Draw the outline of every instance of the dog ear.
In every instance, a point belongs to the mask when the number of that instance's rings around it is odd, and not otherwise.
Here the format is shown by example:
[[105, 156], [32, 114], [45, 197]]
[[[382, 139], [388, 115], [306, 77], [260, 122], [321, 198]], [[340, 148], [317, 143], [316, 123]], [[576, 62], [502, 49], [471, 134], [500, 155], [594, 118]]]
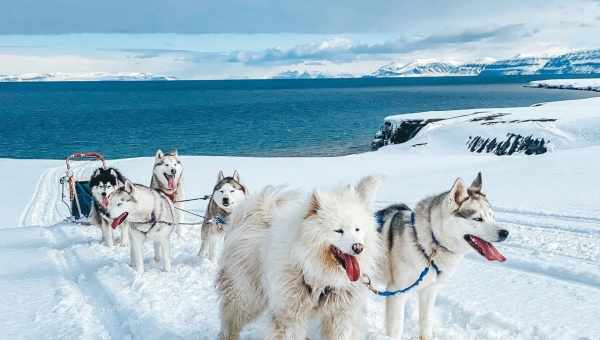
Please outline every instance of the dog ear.
[[133, 183], [128, 180], [125, 183], [124, 189], [127, 193], [132, 194], [134, 193], [135, 187]]
[[101, 168], [97, 168], [92, 175], [92, 177], [95, 177], [99, 175], [101, 170]]
[[176, 149], [174, 149], [171, 153], [173, 156], [178, 157], [178, 150]]
[[454, 183], [450, 191], [448, 196], [450, 201], [451, 209], [454, 210], [458, 209], [463, 202], [469, 197], [467, 190], [461, 178], [457, 178]]
[[309, 218], [309, 217], [317, 215], [319, 210], [321, 208], [319, 195], [317, 191], [314, 191], [311, 196], [309, 203], [308, 211], [307, 212], [305, 216], [305, 219]]
[[375, 199], [376, 192], [377, 192], [380, 186], [381, 182], [380, 178], [373, 176], [366, 176], [359, 181], [355, 187], [355, 189], [362, 201], [369, 205], [373, 204]]
[[224, 175], [222, 170], [220, 170], [218, 174], [217, 182], [219, 182], [223, 180], [224, 179]]
[[155, 161], [159, 161], [160, 160], [164, 157], [164, 152], [163, 154], [162, 150], [158, 149], [156, 152], [155, 157]]
[[233, 177], [233, 178], [236, 182], [240, 183], [240, 178], [239, 174], [237, 170], [234, 170]]
[[479, 172], [467, 191], [470, 196], [472, 196], [476, 194], [481, 194], [482, 186], [482, 176], [481, 172]]

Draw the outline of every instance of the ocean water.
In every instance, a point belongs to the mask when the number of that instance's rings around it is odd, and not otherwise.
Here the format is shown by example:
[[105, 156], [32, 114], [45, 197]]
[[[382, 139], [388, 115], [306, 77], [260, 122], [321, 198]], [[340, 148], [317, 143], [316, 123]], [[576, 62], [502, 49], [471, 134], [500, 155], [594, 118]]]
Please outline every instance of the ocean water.
[[540, 77], [445, 77], [439, 78], [367, 79], [275, 80], [187, 81], [161, 82], [72, 82], [50, 83], [0, 83], [0, 158], [39, 158], [60, 159], [75, 151], [99, 151], [109, 158], [152, 156], [157, 148], [168, 150], [175, 148], [185, 155], [285, 156], [332, 156], [368, 151], [371, 138], [386, 115], [420, 111], [470, 108], [524, 106], [542, 102], [592, 97], [600, 94], [592, 92], [525, 88], [521, 85]]

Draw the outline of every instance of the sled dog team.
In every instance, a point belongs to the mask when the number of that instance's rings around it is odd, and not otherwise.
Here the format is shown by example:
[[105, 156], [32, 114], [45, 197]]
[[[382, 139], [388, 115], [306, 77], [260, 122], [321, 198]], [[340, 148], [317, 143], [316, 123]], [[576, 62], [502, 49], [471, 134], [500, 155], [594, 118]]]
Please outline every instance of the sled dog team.
[[[220, 256], [216, 284], [220, 296], [221, 340], [237, 340], [244, 326], [261, 316], [266, 315], [265, 339], [284, 339], [305, 340], [309, 320], [320, 320], [321, 339], [362, 339], [366, 294], [375, 293], [386, 297], [385, 334], [395, 339], [401, 339], [407, 293], [418, 293], [420, 339], [427, 340], [433, 337], [433, 309], [438, 291], [451, 276], [466, 253], [473, 250], [490, 261], [505, 261], [505, 257], [491, 244], [507, 239], [509, 232], [495, 222], [493, 210], [483, 190], [481, 173], [468, 187], [459, 177], [452, 185], [449, 191], [421, 200], [413, 211], [404, 204], [396, 204], [375, 212], [373, 208], [380, 181], [374, 176], [363, 177], [357, 184], [329, 190], [316, 190], [308, 195], [279, 187], [269, 186], [250, 196], [236, 171], [230, 178], [219, 172], [202, 224], [200, 255], [215, 260], [217, 242], [224, 234], [224, 245]], [[165, 154], [157, 150], [150, 187], [130, 182], [114, 168], [95, 170], [90, 181], [94, 202], [90, 219], [102, 229], [103, 243], [113, 245], [112, 229], [121, 228], [121, 245], [130, 244], [131, 258], [130, 263], [140, 274], [144, 271], [143, 246], [145, 240], [154, 241], [155, 259], [167, 271], [171, 269], [170, 234], [179, 230], [185, 198], [183, 191], [183, 166], [176, 152]]]

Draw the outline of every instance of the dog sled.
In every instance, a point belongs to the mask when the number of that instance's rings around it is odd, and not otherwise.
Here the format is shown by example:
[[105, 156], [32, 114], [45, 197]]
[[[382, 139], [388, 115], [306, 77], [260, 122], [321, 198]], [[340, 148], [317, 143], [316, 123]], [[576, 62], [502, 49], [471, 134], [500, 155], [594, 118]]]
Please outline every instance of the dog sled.
[[106, 169], [106, 162], [104, 156], [99, 153], [93, 152], [77, 152], [66, 157], [66, 168], [65, 175], [59, 179], [62, 201], [67, 207], [70, 215], [65, 219], [70, 222], [81, 224], [89, 224], [88, 219], [92, 207], [93, 201], [90, 185], [89, 178], [83, 179], [76, 178], [72, 168], [74, 162], [81, 162], [85, 161], [94, 162], [100, 162], [102, 167]]

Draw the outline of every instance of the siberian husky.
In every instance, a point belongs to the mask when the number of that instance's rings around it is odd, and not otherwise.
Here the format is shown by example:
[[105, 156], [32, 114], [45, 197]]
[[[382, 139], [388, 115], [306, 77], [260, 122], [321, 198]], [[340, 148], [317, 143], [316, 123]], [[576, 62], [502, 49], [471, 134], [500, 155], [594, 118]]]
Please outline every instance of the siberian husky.
[[155, 259], [161, 258], [164, 271], [171, 271], [170, 236], [177, 223], [172, 201], [161, 191], [127, 181], [123, 186], [110, 195], [107, 210], [108, 216], [112, 221], [111, 225], [114, 229], [126, 221], [131, 225], [129, 229], [131, 240], [131, 253], [130, 264], [140, 273], [144, 272], [143, 250], [144, 240], [154, 241]]
[[[102, 240], [105, 245], [109, 246], [113, 246], [113, 231], [110, 225], [110, 220], [107, 215], [108, 197], [125, 183], [125, 179], [117, 169], [113, 168], [109, 168], [105, 169], [101, 167], [94, 171], [90, 179], [90, 187], [93, 199], [92, 206], [90, 213], [90, 222], [100, 227], [102, 232]], [[120, 244], [124, 246], [128, 245], [129, 238], [128, 227], [125, 223], [121, 230], [121, 237]]]
[[[185, 199], [183, 179], [183, 165], [180, 159], [179, 159], [177, 150], [175, 150], [170, 153], [164, 154], [160, 149], [156, 151], [150, 187], [162, 191], [174, 204], [176, 208], [183, 209], [185, 204], [182, 202], [177, 202]], [[184, 220], [180, 210], [175, 209], [175, 214], [178, 224]], [[180, 236], [181, 231], [178, 225], [175, 231]]]
[[202, 243], [199, 255], [206, 257], [212, 261], [215, 257], [215, 250], [219, 235], [223, 232], [223, 225], [230, 214], [233, 208], [246, 198], [247, 190], [245, 186], [241, 184], [239, 175], [236, 169], [232, 177], [224, 177], [223, 171], [219, 171], [216, 185], [213, 190], [212, 195], [207, 207], [203, 221], [201, 235]]
[[[376, 216], [381, 223], [380, 230], [384, 240], [388, 255], [383, 263], [389, 292], [397, 292], [412, 286], [418, 294], [420, 336], [421, 340], [431, 340], [433, 335], [433, 309], [438, 291], [442, 285], [449, 279], [466, 253], [473, 250], [490, 261], [505, 261], [505, 257], [489, 242], [503, 242], [509, 235], [508, 231], [494, 221], [494, 213], [486, 197], [482, 192], [482, 178], [480, 172], [468, 189], [460, 178], [455, 181], [450, 191], [424, 199], [417, 204], [415, 212], [410, 223], [412, 211], [404, 204], [393, 205], [377, 212]], [[404, 313], [407, 295], [402, 293], [386, 299], [386, 334], [395, 339], [400, 339], [403, 332]], [[423, 273], [427, 274], [422, 281], [417, 280]], [[425, 272], [425, 268], [432, 269]]]
[[318, 318], [321, 322], [321, 333], [325, 339], [360, 339], [363, 306], [367, 291], [360, 280], [361, 274], [375, 269], [380, 247], [380, 240], [375, 228], [375, 221], [370, 206], [379, 182], [373, 177], [364, 177], [355, 188], [350, 186], [331, 191], [316, 191], [308, 197], [295, 192], [268, 187], [258, 194], [246, 199], [232, 212], [226, 236], [217, 279], [217, 287], [220, 298], [220, 314], [222, 322], [220, 338], [226, 340], [238, 339], [242, 328], [266, 311], [268, 323], [264, 339], [305, 340], [307, 320]]

